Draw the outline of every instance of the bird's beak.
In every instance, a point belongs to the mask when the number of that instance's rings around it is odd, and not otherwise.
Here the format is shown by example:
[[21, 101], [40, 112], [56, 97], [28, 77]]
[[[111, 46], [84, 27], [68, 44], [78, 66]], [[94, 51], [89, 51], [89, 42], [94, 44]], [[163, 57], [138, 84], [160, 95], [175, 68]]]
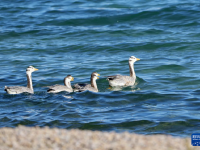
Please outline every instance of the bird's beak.
[[96, 78], [99, 79], [99, 77]]
[[137, 58], [135, 59], [138, 61], [141, 59]]
[[39, 69], [35, 68], [34, 67], [34, 71], [37, 71]]
[[74, 77], [72, 77], [71, 81], [74, 81]]
[[100, 76], [100, 74], [96, 74], [99, 76]]

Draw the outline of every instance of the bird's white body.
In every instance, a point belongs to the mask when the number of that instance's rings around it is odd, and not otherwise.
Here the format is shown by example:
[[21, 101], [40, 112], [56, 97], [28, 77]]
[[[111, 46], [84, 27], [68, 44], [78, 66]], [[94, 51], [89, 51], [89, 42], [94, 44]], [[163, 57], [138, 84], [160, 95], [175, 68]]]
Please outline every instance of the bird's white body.
[[5, 86], [5, 91], [9, 94], [16, 94], [25, 93], [25, 92], [33, 94], [34, 92], [32, 82], [32, 75], [31, 77], [32, 72], [39, 70], [33, 67], [34, 66], [30, 66], [26, 69], [27, 81], [27, 87], [19, 86], [13, 86], [9, 87]]
[[116, 75], [110, 76], [109, 75], [107, 79], [108, 81], [110, 86], [114, 87], [115, 86], [128, 86], [133, 85], [135, 84], [136, 76], [134, 69], [134, 62], [139, 61], [137, 60], [141, 60], [140, 59], [133, 56], [132, 55], [129, 59], [129, 66], [130, 72], [130, 76]]
[[91, 75], [91, 79], [90, 80], [91, 84], [84, 84], [86, 83], [80, 84], [75, 84], [74, 87], [74, 92], [80, 92], [88, 90], [94, 92], [98, 92], [98, 88], [96, 82], [97, 79], [99, 79], [100, 74], [99, 74], [95, 72], [94, 71]]
[[68, 76], [64, 78], [64, 84], [66, 85], [58, 85], [48, 86], [49, 88], [47, 91], [47, 92], [52, 93], [56, 93], [64, 91], [69, 92], [73, 92], [73, 90], [71, 86], [71, 82], [69, 82], [74, 80], [74, 78], [70, 75], [68, 75]]

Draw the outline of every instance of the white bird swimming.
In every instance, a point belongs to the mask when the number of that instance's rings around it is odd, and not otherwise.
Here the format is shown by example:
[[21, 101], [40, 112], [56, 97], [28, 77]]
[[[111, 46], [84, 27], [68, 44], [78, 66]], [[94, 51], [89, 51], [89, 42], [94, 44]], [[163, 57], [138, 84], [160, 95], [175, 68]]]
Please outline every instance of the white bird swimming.
[[39, 70], [33, 67], [34, 66], [30, 66], [26, 69], [27, 81], [27, 87], [19, 86], [13, 86], [9, 87], [5, 86], [5, 91], [9, 94], [18, 94], [26, 92], [29, 93], [33, 94], [34, 92], [32, 82], [32, 78], [31, 76], [32, 72]]
[[96, 80], [99, 79], [100, 74], [96, 73], [98, 72], [93, 72], [91, 75], [91, 79], [90, 80], [91, 84], [82, 83], [80, 84], [75, 84], [74, 87], [74, 92], [80, 92], [84, 91], [89, 90], [89, 91], [98, 92], [97, 83], [96, 85]]
[[62, 91], [73, 92], [73, 90], [71, 86], [71, 82], [69, 81], [74, 81], [74, 78], [70, 75], [68, 75], [68, 76], [64, 78], [64, 85], [60, 85], [46, 86], [50, 88], [48, 89], [47, 92], [52, 93], [57, 93]]
[[117, 75], [111, 76], [106, 76], [108, 77], [107, 79], [109, 83], [109, 85], [113, 87], [114, 86], [128, 86], [133, 85], [135, 84], [136, 76], [134, 69], [134, 63], [139, 60], [141, 59], [134, 57], [136, 56], [131, 56], [129, 59], [129, 66], [130, 72], [130, 76]]

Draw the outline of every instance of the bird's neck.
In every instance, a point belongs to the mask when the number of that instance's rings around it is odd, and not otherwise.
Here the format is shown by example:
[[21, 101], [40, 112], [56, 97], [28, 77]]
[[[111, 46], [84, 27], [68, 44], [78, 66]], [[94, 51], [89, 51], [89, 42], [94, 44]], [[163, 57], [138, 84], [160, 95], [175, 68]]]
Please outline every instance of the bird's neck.
[[134, 64], [131, 62], [129, 62], [130, 76], [131, 77], [136, 78], [136, 75], [134, 69]]
[[31, 73], [28, 72], [26, 73], [27, 77], [27, 87], [33, 91], [32, 78]]
[[68, 87], [69, 88], [71, 88], [71, 82], [67, 80], [65, 80], [64, 83], [64, 85]]
[[97, 86], [96, 81], [95, 79], [91, 77], [91, 86], [94, 88], [98, 90]]

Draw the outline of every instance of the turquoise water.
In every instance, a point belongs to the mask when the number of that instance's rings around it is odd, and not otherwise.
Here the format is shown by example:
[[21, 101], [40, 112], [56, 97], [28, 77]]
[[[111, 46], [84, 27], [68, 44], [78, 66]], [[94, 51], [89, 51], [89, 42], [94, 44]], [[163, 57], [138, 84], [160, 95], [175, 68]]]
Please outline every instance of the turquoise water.
[[[45, 126], [69, 129], [81, 129], [122, 132], [127, 131], [132, 133], [147, 134], [168, 134], [183, 137], [189, 136], [193, 133], [200, 132], [200, 50], [200, 3], [196, 0], [178, 0], [156, 1], [143, 0], [129, 1], [113, 0], [109, 1], [81, 0], [74, 1], [68, 0], [61, 0], [57, 2], [50, 0], [25, 1], [21, 0], [1, 0], [0, 5], [0, 76], [0, 127], [15, 127], [19, 125], [32, 126]], [[71, 84], [89, 82], [90, 74], [95, 71], [102, 75], [97, 82], [100, 93], [93, 93], [88, 91], [81, 93], [68, 93], [48, 94], [44, 86], [56, 84], [63, 84], [64, 77], [70, 74], [76, 79]], [[137, 77], [137, 82], [135, 86], [131, 87], [108, 89], [108, 83], [105, 76], [117, 74], [129, 75], [128, 58], [132, 55], [142, 59], [134, 64]], [[40, 70], [33, 73], [33, 83], [35, 94], [7, 95], [4, 90], [4, 86], [19, 85], [26, 86], [26, 79], [25, 70], [30, 64]]]

